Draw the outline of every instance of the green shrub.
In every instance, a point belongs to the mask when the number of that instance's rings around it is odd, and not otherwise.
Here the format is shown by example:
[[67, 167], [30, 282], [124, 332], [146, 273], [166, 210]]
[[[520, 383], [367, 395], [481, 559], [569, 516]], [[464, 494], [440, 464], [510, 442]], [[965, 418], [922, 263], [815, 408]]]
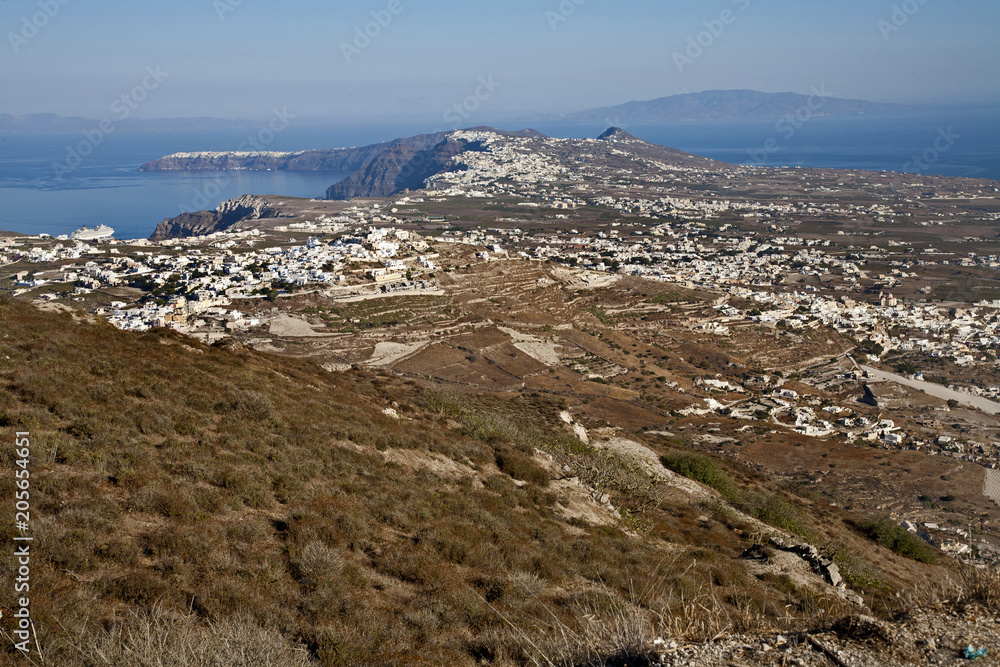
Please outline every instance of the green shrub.
[[738, 495], [728, 476], [714, 460], [706, 456], [690, 452], [678, 452], [661, 456], [661, 463], [667, 468], [685, 477], [695, 480], [720, 492], [727, 500], [734, 501]]
[[901, 527], [888, 517], [871, 517], [856, 526], [866, 536], [900, 555], [923, 563], [934, 564], [936, 559], [933, 549], [920, 538]]
[[691, 452], [678, 452], [662, 456], [661, 461], [665, 467], [677, 473], [717, 490], [725, 500], [741, 511], [768, 524], [811, 539], [814, 533], [805, 523], [795, 509], [780, 494], [765, 492], [748, 494], [737, 489], [716, 461], [707, 456]]
[[812, 532], [792, 505], [779, 495], [771, 493], [762, 493], [740, 498], [736, 503], [737, 507], [748, 514], [766, 523], [799, 535], [812, 539]]

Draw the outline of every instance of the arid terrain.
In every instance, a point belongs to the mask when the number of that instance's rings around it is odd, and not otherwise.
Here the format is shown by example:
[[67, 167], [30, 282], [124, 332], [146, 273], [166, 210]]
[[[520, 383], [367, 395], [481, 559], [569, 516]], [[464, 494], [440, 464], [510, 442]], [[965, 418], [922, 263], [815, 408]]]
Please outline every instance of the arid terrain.
[[[997, 349], [1000, 305], [997, 183], [899, 174], [733, 167], [645, 144], [619, 131], [585, 142], [475, 132], [460, 134], [423, 189], [341, 202], [248, 196], [216, 212], [164, 222], [161, 238], [76, 246], [66, 239], [11, 236], [0, 239], [0, 433], [31, 432], [40, 638], [59, 664], [146, 664], [158, 650], [172, 656], [201, 645], [207, 663], [227, 645], [253, 646], [273, 664], [958, 664], [969, 644], [1000, 655], [997, 559], [1000, 554], [1000, 428]], [[13, 478], [3, 479], [3, 498], [14, 498]]]

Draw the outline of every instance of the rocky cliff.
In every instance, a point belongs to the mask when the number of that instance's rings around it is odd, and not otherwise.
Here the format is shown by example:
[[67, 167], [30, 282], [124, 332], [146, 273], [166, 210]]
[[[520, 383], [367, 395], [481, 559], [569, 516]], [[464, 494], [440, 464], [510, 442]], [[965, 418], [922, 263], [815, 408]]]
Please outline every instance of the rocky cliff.
[[[478, 143], [456, 138], [453, 133], [441, 133], [434, 135], [422, 135], [422, 137], [437, 137], [438, 141], [431, 145], [415, 143], [412, 138], [397, 140], [390, 148], [343, 180], [330, 187], [327, 192], [327, 199], [344, 200], [356, 197], [387, 197], [403, 191], [423, 188], [426, 180], [433, 175], [454, 169], [450, 160], [461, 152], [484, 150]], [[475, 127], [472, 131], [488, 131], [504, 136], [531, 138], [547, 138], [545, 135], [533, 130], [510, 132], [487, 127]]]
[[150, 238], [151, 242], [175, 238], [182, 238], [205, 235], [224, 230], [242, 221], [283, 217], [283, 212], [266, 199], [252, 195], [244, 195], [240, 197], [224, 202], [214, 211], [201, 211], [190, 213], [184, 213], [174, 218], [168, 218], [159, 223]]
[[409, 144], [401, 144], [383, 153], [372, 161], [328, 189], [326, 198], [334, 200], [345, 200], [357, 197], [386, 197], [407, 189], [413, 190], [422, 188], [426, 179], [435, 174], [451, 169], [451, 158], [467, 150], [477, 150], [478, 146], [466, 141], [449, 137], [431, 148], [422, 151]]

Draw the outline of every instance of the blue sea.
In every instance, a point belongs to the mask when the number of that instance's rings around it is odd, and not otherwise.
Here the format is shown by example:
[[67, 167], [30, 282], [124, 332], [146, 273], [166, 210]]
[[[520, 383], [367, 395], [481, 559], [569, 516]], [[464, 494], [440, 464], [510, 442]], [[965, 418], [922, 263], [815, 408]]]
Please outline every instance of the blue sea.
[[[248, 138], [249, 131], [175, 131], [107, 134], [100, 142], [89, 141], [80, 133], [61, 135], [0, 134], [0, 230], [34, 234], [67, 234], [80, 227], [106, 224], [116, 229], [118, 238], [146, 238], [160, 221], [188, 210], [212, 209], [224, 200], [248, 193], [321, 198], [328, 187], [346, 175], [334, 172], [138, 172], [142, 163], [179, 151], [233, 151]], [[812, 118], [802, 122], [778, 124], [774, 121], [725, 121], [628, 125], [610, 119], [604, 124], [535, 123], [533, 128], [554, 137], [595, 137], [614, 124], [643, 139], [723, 161], [744, 164], [886, 170], [954, 176], [1000, 179], [1000, 109], [907, 112], [902, 114]], [[274, 135], [265, 149], [287, 151], [364, 145], [435, 130], [421, 125], [402, 126], [291, 127]], [[90, 143], [94, 150], [76, 160], [71, 148]], [[500, 123], [503, 129], [523, 129], [523, 124]]]

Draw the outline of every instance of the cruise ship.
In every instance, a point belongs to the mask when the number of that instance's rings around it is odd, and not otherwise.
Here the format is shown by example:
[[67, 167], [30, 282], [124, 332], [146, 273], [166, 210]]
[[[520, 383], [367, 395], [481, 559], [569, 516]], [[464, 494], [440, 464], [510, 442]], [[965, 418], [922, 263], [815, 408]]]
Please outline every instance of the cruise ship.
[[71, 234], [70, 239], [87, 241], [108, 239], [114, 236], [114, 229], [105, 225], [101, 225], [93, 229], [89, 229], [85, 226]]

